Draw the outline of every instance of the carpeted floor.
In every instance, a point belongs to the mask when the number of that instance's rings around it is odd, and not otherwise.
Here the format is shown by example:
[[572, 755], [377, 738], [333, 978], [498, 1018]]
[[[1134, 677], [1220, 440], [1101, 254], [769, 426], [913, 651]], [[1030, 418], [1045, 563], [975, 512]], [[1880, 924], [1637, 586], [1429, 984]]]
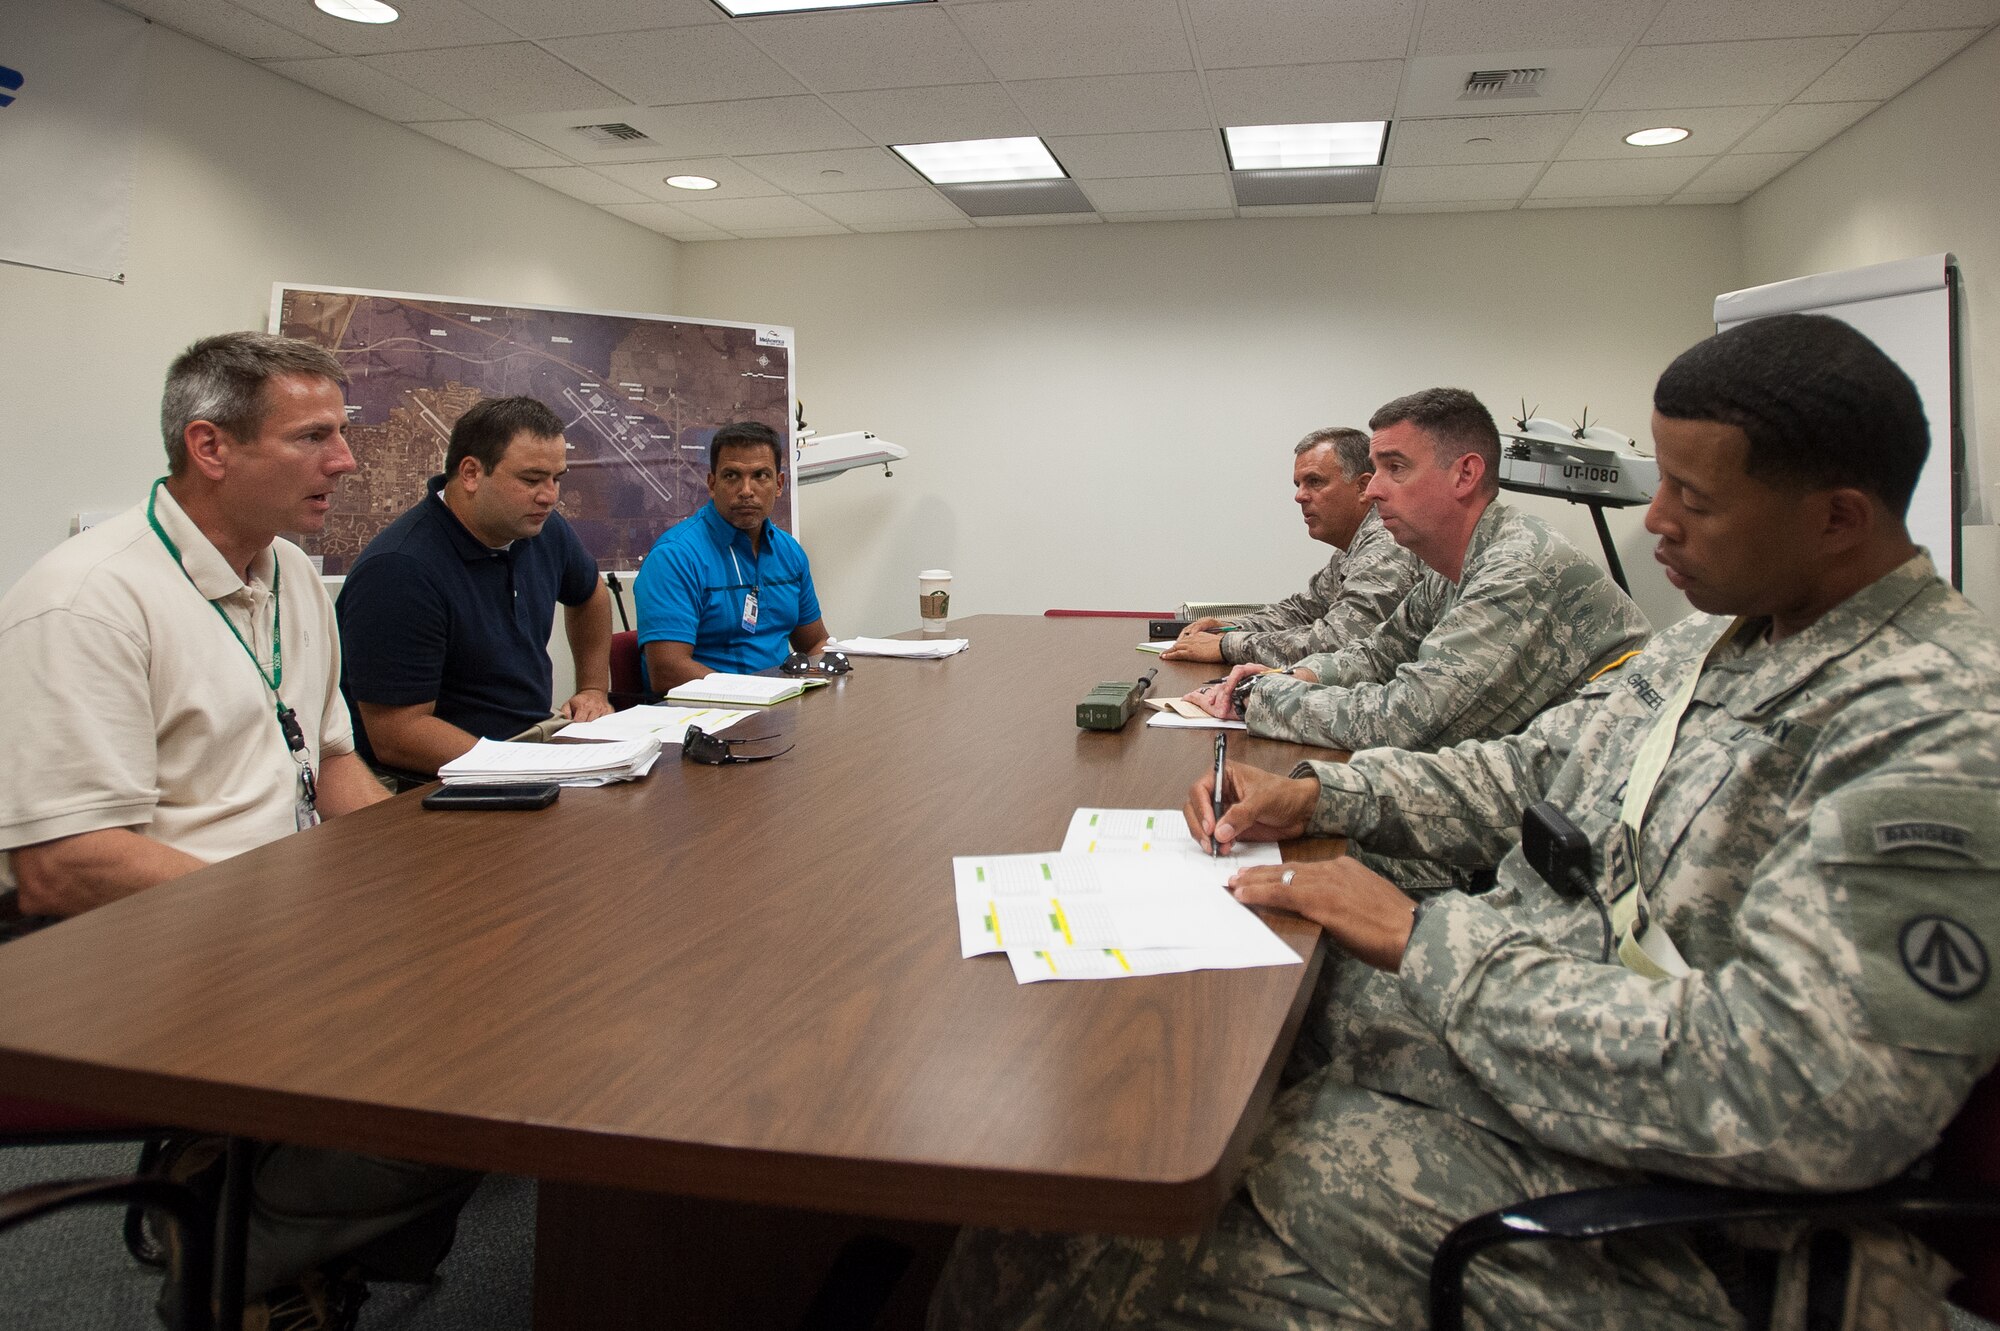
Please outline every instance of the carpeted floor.
[[[159, 1274], [134, 1262], [122, 1246], [120, 1210], [85, 1207], [0, 1236], [0, 1331], [160, 1331], [153, 1309]], [[528, 1331], [531, 1321], [535, 1187], [533, 1180], [496, 1176], [488, 1178], [462, 1213], [456, 1246], [432, 1286], [378, 1285], [362, 1311], [361, 1331]], [[137, 1158], [136, 1144], [0, 1150], [0, 1191], [51, 1180], [129, 1173]]]

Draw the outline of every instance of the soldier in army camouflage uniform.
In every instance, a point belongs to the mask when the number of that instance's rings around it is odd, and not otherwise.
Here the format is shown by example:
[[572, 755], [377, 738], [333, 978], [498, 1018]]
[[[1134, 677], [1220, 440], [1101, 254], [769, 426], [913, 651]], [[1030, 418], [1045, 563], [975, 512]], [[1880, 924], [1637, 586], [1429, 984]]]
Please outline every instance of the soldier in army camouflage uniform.
[[[1242, 1188], [1207, 1235], [1179, 1242], [967, 1232], [933, 1304], [934, 1327], [1419, 1327], [1431, 1251], [1457, 1221], [1526, 1196], [1657, 1176], [1797, 1190], [1862, 1187], [1891, 1179], [1925, 1153], [2000, 1051], [2000, 987], [1987, 982], [2000, 932], [2000, 638], [1910, 542], [1902, 519], [1927, 447], [1922, 409], [1910, 381], [1858, 332], [1824, 316], [1784, 316], [1738, 326], [1683, 354], [1659, 380], [1654, 425], [1662, 483], [1646, 520], [1670, 579], [1702, 611], [1517, 735], [1427, 755], [1383, 750], [1298, 767], [1291, 779], [1231, 766], [1220, 841], [1345, 833], [1369, 847], [1498, 866], [1498, 888], [1481, 898], [1445, 893], [1421, 907], [1352, 860], [1242, 870], [1232, 886], [1243, 901], [1295, 909], [1320, 923], [1338, 948], [1332, 1061], [1281, 1097], [1253, 1147]], [[1592, 1245], [1523, 1245], [1475, 1263], [1468, 1287], [1474, 1325], [1564, 1328], [1742, 1326], [1722, 1284], [1688, 1244], [1657, 1235]], [[1588, 837], [1591, 895], [1552, 889], [1515, 848], [1523, 810], [1545, 799]], [[1940, 1273], [1921, 1256], [1863, 1269], [1862, 1303], [1897, 1309], [1855, 1325], [1941, 1328]], [[1190, 793], [1186, 817], [1199, 836], [1211, 831], [1206, 779]], [[1627, 846], [1637, 846], [1630, 896], [1619, 893]]]
[[1512, 733], [1543, 709], [1572, 696], [1592, 675], [1643, 645], [1649, 626], [1640, 611], [1598, 566], [1545, 523], [1496, 500], [1500, 440], [1490, 415], [1471, 393], [1440, 387], [1391, 401], [1370, 418], [1375, 475], [1366, 491], [1387, 529], [1428, 568], [1396, 612], [1370, 634], [1334, 652], [1300, 659], [1288, 674], [1264, 674], [1262, 665], [1238, 665], [1224, 682], [1191, 695], [1217, 716], [1246, 719], [1252, 733], [1342, 749], [1392, 747], [1424, 750]]
[[1338, 427], [1313, 431], [1295, 446], [1294, 487], [1310, 536], [1335, 547], [1335, 553], [1304, 592], [1230, 621], [1209, 617], [1194, 620], [1162, 654], [1164, 659], [1284, 666], [1312, 654], [1332, 651], [1375, 630], [1397, 608], [1423, 571], [1416, 558], [1400, 546], [1381, 523], [1363, 492], [1373, 475], [1366, 432]]

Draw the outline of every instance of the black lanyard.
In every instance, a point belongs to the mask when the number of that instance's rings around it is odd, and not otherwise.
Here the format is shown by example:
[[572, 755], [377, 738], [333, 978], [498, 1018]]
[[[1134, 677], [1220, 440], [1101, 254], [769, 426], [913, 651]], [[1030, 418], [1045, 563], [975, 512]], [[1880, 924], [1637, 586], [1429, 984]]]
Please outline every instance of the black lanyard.
[[[202, 597], [228, 628], [273, 696], [276, 716], [289, 751], [300, 764], [308, 804], [316, 803], [316, 788], [309, 764], [304, 756], [306, 741], [296, 715], [279, 694], [283, 676], [281, 630], [282, 602], [280, 593], [282, 564], [274, 552], [272, 598], [272, 666], [268, 673], [233, 621], [217, 601]], [[158, 521], [155, 510], [157, 495], [166, 478], [154, 481], [147, 507], [148, 524], [199, 596], [200, 589], [186, 569], [182, 553]]]

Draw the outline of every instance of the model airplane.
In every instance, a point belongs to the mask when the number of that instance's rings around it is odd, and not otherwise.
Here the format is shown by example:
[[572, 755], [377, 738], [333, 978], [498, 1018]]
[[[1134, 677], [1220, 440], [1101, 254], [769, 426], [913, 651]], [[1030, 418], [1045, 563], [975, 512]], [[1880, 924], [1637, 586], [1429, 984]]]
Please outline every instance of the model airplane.
[[1573, 429], [1547, 418], [1533, 416], [1523, 400], [1523, 412], [1514, 420], [1515, 430], [1503, 430], [1499, 480], [1505, 487], [1578, 499], [1598, 498], [1615, 506], [1649, 503], [1658, 484], [1658, 467], [1653, 458], [1637, 452], [1633, 438], [1589, 422], [1587, 411]]

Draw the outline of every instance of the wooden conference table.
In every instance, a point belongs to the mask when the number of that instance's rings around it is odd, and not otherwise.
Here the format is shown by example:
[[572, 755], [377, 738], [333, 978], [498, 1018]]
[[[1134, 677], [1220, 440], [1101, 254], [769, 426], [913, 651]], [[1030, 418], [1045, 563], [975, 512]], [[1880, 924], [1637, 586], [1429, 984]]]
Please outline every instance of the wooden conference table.
[[[1227, 1196], [1313, 982], [1317, 929], [1293, 917], [1269, 917], [1307, 966], [1018, 986], [1004, 957], [959, 958], [950, 856], [1056, 849], [1075, 807], [1175, 807], [1212, 757], [1211, 731], [1078, 731], [1073, 706], [1091, 686], [1150, 666], [1138, 620], [978, 617], [952, 625], [973, 647], [941, 663], [858, 658], [854, 675], [740, 723], [733, 734], [786, 733], [797, 747], [774, 762], [716, 768], [683, 763], [671, 748], [643, 782], [573, 791], [541, 813], [427, 813], [414, 791], [0, 948], [0, 1083], [12, 1090], [196, 1128], [539, 1177], [537, 1326], [668, 1325], [648, 1268], [675, 1267], [728, 1209], [782, 1244], [771, 1218], [810, 1213], [1163, 1235], [1200, 1229]], [[723, 1287], [703, 1316], [753, 1326], [770, 1316], [715, 1259], [692, 1274]], [[1282, 771], [1302, 750], [1238, 735], [1233, 754]], [[1162, 662], [1157, 691], [1181, 693], [1216, 670]], [[669, 1220], [645, 1193], [703, 1200]]]

